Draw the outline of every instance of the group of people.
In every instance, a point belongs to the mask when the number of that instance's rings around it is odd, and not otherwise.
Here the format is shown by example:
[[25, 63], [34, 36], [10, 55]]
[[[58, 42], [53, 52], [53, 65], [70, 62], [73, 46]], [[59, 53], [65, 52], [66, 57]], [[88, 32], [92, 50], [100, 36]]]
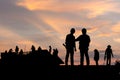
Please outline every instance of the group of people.
[[[74, 32], [75, 34], [75, 29], [73, 28], [71, 28], [70, 33], [66, 35], [65, 44], [64, 45], [66, 48], [65, 64], [66, 65], [68, 65], [68, 59], [70, 56], [70, 64], [73, 65], [74, 65], [74, 53], [76, 50], [76, 41], [79, 41], [79, 45], [80, 55], [80, 65], [83, 66], [84, 64], [84, 56], [86, 59], [86, 65], [90, 65], [90, 61], [88, 52], [90, 43], [91, 41], [90, 37], [87, 33], [87, 29], [85, 28], [84, 28], [80, 31], [82, 31], [82, 34], [76, 38], [75, 39]], [[111, 55], [113, 58], [113, 53], [110, 45], [108, 45], [105, 51], [105, 54], [104, 59], [106, 59], [106, 63], [107, 65], [111, 65]], [[96, 63], [97, 66], [98, 64], [99, 56], [99, 52], [96, 48], [94, 51], [95, 55], [94, 53], [94, 59]]]

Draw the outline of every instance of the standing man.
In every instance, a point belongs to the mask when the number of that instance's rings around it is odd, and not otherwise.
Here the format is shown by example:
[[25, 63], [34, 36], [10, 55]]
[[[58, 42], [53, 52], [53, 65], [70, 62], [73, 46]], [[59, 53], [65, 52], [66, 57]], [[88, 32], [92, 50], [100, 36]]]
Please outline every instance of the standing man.
[[74, 51], [76, 51], [75, 38], [73, 34], [75, 33], [75, 29], [73, 28], [71, 28], [70, 32], [71, 33], [67, 35], [65, 40], [66, 52], [65, 61], [65, 65], [68, 65], [68, 59], [70, 55], [70, 61], [71, 65], [74, 65]]
[[111, 47], [111, 45], [108, 45], [105, 51], [104, 59], [108, 59], [106, 61], [106, 65], [111, 65], [111, 56], [114, 57]]
[[78, 41], [79, 41], [79, 46], [80, 54], [81, 58], [80, 56], [80, 63], [82, 67], [84, 64], [84, 55], [86, 58], [86, 62], [88, 66], [90, 63], [88, 52], [89, 48], [89, 44], [91, 40], [90, 39], [89, 35], [87, 35], [87, 31], [84, 27], [82, 30], [82, 35], [81, 35], [75, 40]]

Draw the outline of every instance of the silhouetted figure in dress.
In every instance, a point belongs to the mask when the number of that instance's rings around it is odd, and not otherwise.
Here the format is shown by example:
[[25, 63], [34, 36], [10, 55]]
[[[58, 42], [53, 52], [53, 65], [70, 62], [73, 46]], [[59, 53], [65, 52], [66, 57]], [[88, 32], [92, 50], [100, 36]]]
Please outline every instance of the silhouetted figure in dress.
[[105, 51], [104, 59], [106, 60], [106, 65], [111, 65], [111, 57], [114, 57], [111, 47], [111, 45], [108, 45]]
[[86, 58], [86, 62], [88, 66], [90, 63], [88, 52], [89, 48], [89, 44], [91, 40], [90, 39], [89, 35], [85, 34], [87, 33], [87, 31], [84, 27], [82, 30], [82, 35], [81, 35], [75, 40], [78, 41], [79, 41], [79, 45], [80, 55], [80, 62], [81, 66], [84, 65], [84, 55]]
[[96, 66], [100, 65], [98, 64], [99, 58], [99, 52], [96, 48], [94, 51], [94, 60], [96, 64]]
[[70, 55], [70, 64], [73, 65], [74, 65], [74, 51], [76, 51], [75, 38], [73, 34], [75, 33], [75, 29], [73, 28], [71, 28], [70, 32], [71, 33], [67, 35], [65, 40], [66, 52], [65, 61], [65, 65], [68, 65], [68, 59]]

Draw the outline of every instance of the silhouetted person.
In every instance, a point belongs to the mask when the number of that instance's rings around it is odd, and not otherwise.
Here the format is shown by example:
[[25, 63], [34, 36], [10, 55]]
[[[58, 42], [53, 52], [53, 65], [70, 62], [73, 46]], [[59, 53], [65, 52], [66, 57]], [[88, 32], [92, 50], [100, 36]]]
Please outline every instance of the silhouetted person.
[[7, 53], [12, 54], [13, 53], [13, 49], [12, 48], [8, 50], [10, 51]]
[[68, 59], [70, 55], [70, 61], [71, 65], [74, 65], [74, 51], [76, 51], [75, 38], [73, 34], [75, 33], [75, 29], [73, 27], [70, 31], [70, 34], [67, 35], [65, 40], [66, 50], [65, 63], [65, 65], [68, 65]]
[[100, 65], [98, 64], [99, 58], [99, 52], [96, 48], [94, 51], [94, 60], [96, 64], [96, 66]]
[[108, 45], [105, 51], [104, 59], [106, 60], [106, 65], [111, 65], [111, 56], [114, 57], [113, 54], [111, 47], [111, 45]]
[[52, 47], [50, 45], [49, 47], [49, 53], [53, 52], [52, 51]]
[[120, 60], [118, 58], [115, 62], [115, 66], [119, 66], [120, 68]]
[[58, 49], [53, 49], [53, 56], [58, 56]]
[[18, 55], [19, 49], [19, 47], [17, 46], [16, 46], [15, 51]]
[[39, 45], [37, 52], [38, 50], [38, 53], [41, 53], [42, 49]]
[[86, 58], [86, 62], [88, 66], [90, 63], [88, 52], [89, 48], [89, 44], [91, 40], [90, 39], [89, 35], [85, 34], [87, 33], [87, 31], [84, 27], [82, 30], [82, 35], [81, 35], [75, 40], [78, 41], [79, 41], [79, 45], [80, 55], [81, 59], [80, 57], [80, 64], [83, 65], [84, 65], [84, 55]]
[[35, 46], [33, 44], [31, 48], [33, 54], [34, 52], [35, 54]]
[[6, 55], [8, 53], [6, 49], [5, 51]]
[[21, 49], [19, 53], [19, 55], [23, 55], [23, 50]]

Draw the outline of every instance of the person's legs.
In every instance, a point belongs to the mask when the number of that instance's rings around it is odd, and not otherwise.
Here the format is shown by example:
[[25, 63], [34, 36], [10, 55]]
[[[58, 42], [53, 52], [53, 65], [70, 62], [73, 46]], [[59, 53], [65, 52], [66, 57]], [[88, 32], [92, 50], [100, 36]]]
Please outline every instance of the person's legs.
[[109, 65], [111, 65], [111, 56], [109, 59]]
[[96, 62], [97, 67], [99, 64], [98, 63], [98, 59]]
[[108, 61], [110, 60], [107, 58], [106, 63], [106, 65], [109, 65]]
[[65, 60], [65, 65], [68, 65], [68, 61], [69, 55], [69, 50], [67, 48]]
[[88, 52], [88, 51], [89, 50], [85, 51], [86, 61], [87, 65], [91, 64], [90, 63]]
[[96, 65], [97, 65], [97, 61], [95, 60]]
[[96, 62], [96, 66], [100, 65], [98, 64], [98, 60], [94, 61]]
[[84, 64], [84, 51], [82, 50], [80, 50], [80, 63], [82, 67]]
[[71, 53], [71, 57], [70, 55], [71, 61], [71, 65], [74, 65], [74, 53]]

